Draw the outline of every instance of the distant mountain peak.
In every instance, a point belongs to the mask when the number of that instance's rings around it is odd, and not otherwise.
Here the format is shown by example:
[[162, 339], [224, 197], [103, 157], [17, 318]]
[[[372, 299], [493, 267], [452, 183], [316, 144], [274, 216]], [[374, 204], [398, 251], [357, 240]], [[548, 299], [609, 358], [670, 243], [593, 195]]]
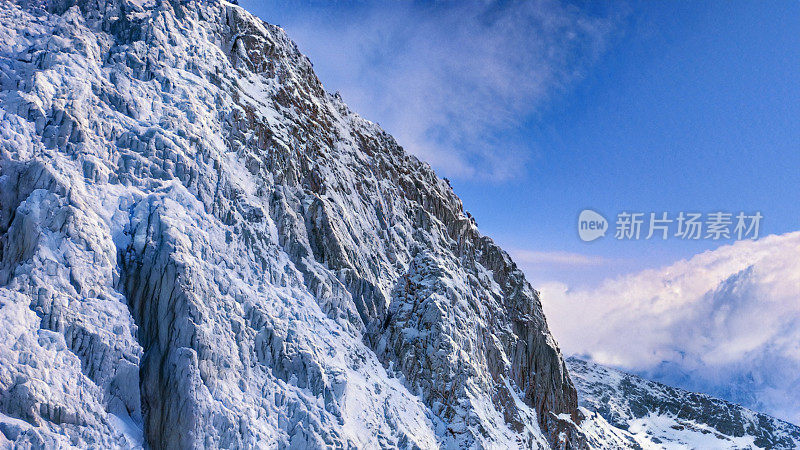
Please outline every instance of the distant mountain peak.
[[593, 445], [603, 441], [618, 440], [617, 445], [632, 448], [682, 448], [725, 449], [740, 448], [792, 449], [800, 446], [800, 427], [708, 395], [690, 392], [645, 379], [575, 357], [570, 357], [566, 361], [579, 394], [579, 404], [586, 412], [587, 418], [581, 425]]

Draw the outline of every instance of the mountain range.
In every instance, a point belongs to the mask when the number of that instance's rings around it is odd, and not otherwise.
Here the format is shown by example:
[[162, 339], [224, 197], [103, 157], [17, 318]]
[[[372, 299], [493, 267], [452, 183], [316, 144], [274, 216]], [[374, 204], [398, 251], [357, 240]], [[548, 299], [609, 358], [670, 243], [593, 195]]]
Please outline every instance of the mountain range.
[[[740, 445], [796, 446], [797, 427], [726, 405], [731, 424], [662, 407], [694, 397], [642, 382], [623, 390], [618, 373], [564, 359], [548, 327], [539, 296], [506, 252], [479, 231], [450, 186], [379, 127], [350, 110], [338, 95], [326, 92], [309, 62], [282, 30], [225, 1], [129, 0], [2, 0], [0, 27], [0, 365], [0, 445], [31, 448], [609, 448], [642, 445], [641, 406], [661, 415], [672, 414], [678, 427], [707, 425]], [[602, 405], [620, 405], [610, 413]]]

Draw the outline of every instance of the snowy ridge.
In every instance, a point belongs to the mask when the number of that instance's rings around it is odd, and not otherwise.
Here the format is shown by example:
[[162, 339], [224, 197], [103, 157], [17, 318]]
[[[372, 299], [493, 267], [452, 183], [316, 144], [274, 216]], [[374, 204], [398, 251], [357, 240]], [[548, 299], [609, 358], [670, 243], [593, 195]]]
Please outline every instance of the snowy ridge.
[[339, 97], [325, 93], [310, 64], [281, 30], [226, 2], [64, 0], [3, 2], [0, 8], [0, 276], [0, 444], [38, 447], [240, 447], [291, 448], [583, 447], [576, 393], [544, 318], [538, 296], [505, 252], [479, 233], [450, 188], [428, 166], [409, 156], [382, 129], [351, 112]]
[[590, 445], [602, 448], [612, 444], [618, 448], [673, 449], [752, 449], [756, 448], [777, 449], [792, 449], [800, 447], [800, 427], [723, 400], [671, 387], [570, 356], [567, 363], [579, 394], [579, 403], [586, 418], [580, 425], [588, 438]]

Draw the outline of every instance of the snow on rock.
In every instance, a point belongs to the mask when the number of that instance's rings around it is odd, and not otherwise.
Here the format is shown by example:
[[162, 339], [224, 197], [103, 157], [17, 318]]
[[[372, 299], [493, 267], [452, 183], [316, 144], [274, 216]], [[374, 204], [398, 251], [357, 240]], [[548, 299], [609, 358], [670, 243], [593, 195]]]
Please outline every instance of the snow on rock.
[[448, 185], [425, 164], [406, 154], [386, 132], [350, 111], [340, 98], [326, 93], [307, 60], [281, 30], [226, 2], [60, 0], [3, 2], [0, 8], [0, 239], [0, 442], [33, 447], [250, 447], [285, 448], [584, 447], [576, 393], [542, 313], [539, 297], [504, 251], [478, 232]]
[[606, 447], [648, 449], [792, 449], [800, 447], [800, 427], [720, 399], [671, 387], [570, 356], [566, 361], [579, 393], [580, 408], [586, 418], [579, 424], [590, 446], [600, 448]]

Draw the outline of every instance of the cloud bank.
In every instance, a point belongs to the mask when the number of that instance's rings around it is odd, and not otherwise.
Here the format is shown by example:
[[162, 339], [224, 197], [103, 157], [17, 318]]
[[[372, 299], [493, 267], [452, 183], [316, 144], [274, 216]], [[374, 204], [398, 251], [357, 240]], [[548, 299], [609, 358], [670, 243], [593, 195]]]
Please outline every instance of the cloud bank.
[[800, 232], [777, 236], [770, 236], [758, 241], [743, 241], [700, 254], [667, 267], [605, 281], [597, 289], [571, 290], [564, 284], [554, 283], [541, 286], [544, 310], [555, 336], [566, 353], [582, 355], [603, 364], [614, 366], [669, 384], [718, 396], [800, 425]]
[[613, 19], [596, 14], [590, 15], [576, 7], [546, 0], [526, 2], [439, 2], [427, 5], [417, 2], [362, 4], [345, 12], [335, 4], [292, 15], [286, 29], [302, 50], [310, 56], [327, 87], [338, 90], [349, 105], [369, 119], [378, 121], [408, 150], [430, 163], [445, 176], [505, 179], [517, 176], [531, 159], [531, 144], [511, 135], [556, 92], [573, 82], [602, 52], [614, 23]]

